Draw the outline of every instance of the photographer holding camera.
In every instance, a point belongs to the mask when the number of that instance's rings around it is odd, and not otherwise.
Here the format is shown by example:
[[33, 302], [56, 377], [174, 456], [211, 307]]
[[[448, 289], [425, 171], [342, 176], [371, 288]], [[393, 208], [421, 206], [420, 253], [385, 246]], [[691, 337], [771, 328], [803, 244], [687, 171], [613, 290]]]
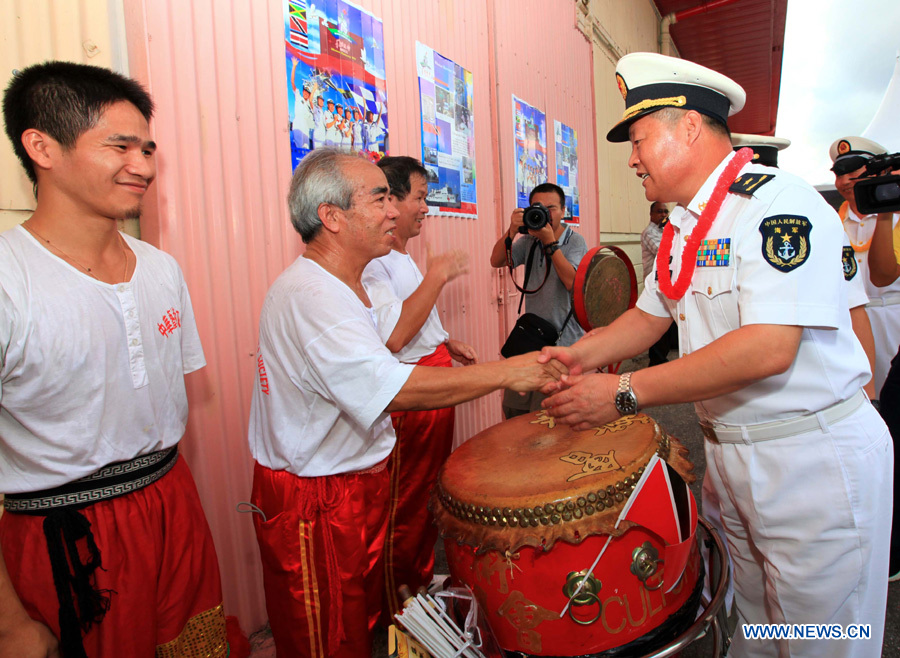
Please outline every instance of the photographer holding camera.
[[[876, 225], [876, 215], [860, 208], [855, 188], [859, 178], [865, 175], [867, 163], [877, 156], [885, 154], [887, 149], [875, 142], [858, 136], [849, 136], [838, 139], [831, 145], [829, 153], [833, 163], [832, 171], [835, 175], [835, 187], [845, 200], [839, 210], [844, 229], [850, 241], [859, 270], [865, 284], [869, 302], [866, 307], [875, 343], [875, 363], [873, 375], [875, 393], [878, 398], [900, 340], [900, 281], [877, 283], [869, 277], [869, 256]], [[894, 227], [897, 223], [897, 214], [890, 221]]]
[[[872, 195], [886, 200], [877, 215], [868, 258], [869, 279], [873, 286], [886, 287], [897, 283], [900, 278], [900, 232], [894, 212], [900, 209], [897, 184], [888, 182], [887, 186], [882, 188], [883, 194]], [[894, 513], [890, 549], [889, 582], [900, 581], [900, 509], [900, 480], [898, 473], [896, 442], [900, 434], [900, 357], [894, 356], [880, 392], [881, 413], [895, 442], [894, 482], [893, 489]], [[894, 176], [900, 175], [900, 153], [889, 156]], [[860, 190], [855, 190], [855, 195], [860, 195]]]
[[[517, 208], [512, 212], [508, 229], [500, 236], [491, 253], [491, 265], [496, 268], [526, 266], [525, 280], [522, 285], [526, 313], [535, 315], [551, 324], [558, 334], [557, 345], [570, 346], [585, 333], [572, 313], [572, 292], [577, 266], [587, 251], [584, 237], [561, 223], [565, 212], [565, 192], [553, 183], [543, 183], [533, 188], [529, 195], [529, 209]], [[506, 390], [503, 402], [504, 417], [509, 418], [540, 409], [543, 396], [538, 392], [523, 395]]]

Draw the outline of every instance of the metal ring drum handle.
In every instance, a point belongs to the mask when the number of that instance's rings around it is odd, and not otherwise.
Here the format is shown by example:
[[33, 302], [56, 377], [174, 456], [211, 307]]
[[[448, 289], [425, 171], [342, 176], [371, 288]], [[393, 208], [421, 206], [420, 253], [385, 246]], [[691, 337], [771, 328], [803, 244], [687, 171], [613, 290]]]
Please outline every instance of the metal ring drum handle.
[[[568, 611], [570, 618], [576, 623], [582, 625], [591, 625], [599, 619], [602, 613], [602, 603], [597, 594], [602, 587], [602, 583], [592, 574], [588, 574], [584, 571], [570, 572], [563, 588], [564, 595], [572, 601]], [[574, 608], [594, 604], [598, 604], [598, 611], [594, 618], [587, 620], [579, 619], [573, 615]], [[578, 587], [582, 580], [584, 580], [584, 586], [576, 597], [572, 599], [572, 595]]]
[[686, 647], [700, 638], [708, 626], [713, 636], [713, 651], [711, 655], [716, 658], [724, 656], [730, 644], [730, 639], [727, 634], [727, 614], [724, 608], [725, 597], [730, 580], [728, 555], [723, 542], [718, 533], [704, 517], [698, 517], [698, 528], [702, 528], [707, 538], [706, 542], [709, 547], [709, 556], [708, 575], [712, 600], [705, 604], [700, 614], [691, 626], [671, 642], [642, 658], [668, 658], [676, 655]]

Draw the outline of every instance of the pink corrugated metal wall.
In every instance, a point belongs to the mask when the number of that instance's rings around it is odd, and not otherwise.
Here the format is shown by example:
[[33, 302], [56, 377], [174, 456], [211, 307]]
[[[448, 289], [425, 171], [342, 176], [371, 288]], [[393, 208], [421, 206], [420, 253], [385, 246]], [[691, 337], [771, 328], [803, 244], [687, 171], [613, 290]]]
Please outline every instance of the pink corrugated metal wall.
[[[280, 1], [222, 0], [125, 0], [131, 73], [148, 84], [159, 107], [153, 128], [159, 146], [159, 177], [142, 223], [143, 238], [173, 254], [183, 267], [190, 288], [209, 365], [189, 382], [192, 407], [185, 452], [192, 466], [216, 542], [222, 569], [227, 612], [238, 616], [247, 631], [265, 622], [258, 554], [249, 518], [235, 513], [234, 504], [249, 497], [252, 466], [245, 440], [250, 396], [254, 379], [258, 315], [267, 287], [301, 250], [301, 243], [289, 224], [284, 201], [291, 173]], [[357, 3], [384, 21], [392, 154], [421, 155], [415, 44], [416, 39], [474, 73], [478, 219], [431, 218], [413, 252], [423, 267], [426, 240], [436, 252], [458, 247], [470, 252], [471, 274], [448, 285], [438, 305], [450, 334], [473, 344], [483, 359], [496, 359], [509, 322], [505, 278], [489, 267], [489, 254], [514, 205], [511, 97], [513, 93], [546, 111], [549, 133], [556, 118], [578, 130], [582, 231], [591, 246], [599, 236], [590, 46], [574, 28], [574, 8], [570, 0], [422, 0], [369, 0]], [[500, 420], [499, 393], [459, 408], [457, 442]]]

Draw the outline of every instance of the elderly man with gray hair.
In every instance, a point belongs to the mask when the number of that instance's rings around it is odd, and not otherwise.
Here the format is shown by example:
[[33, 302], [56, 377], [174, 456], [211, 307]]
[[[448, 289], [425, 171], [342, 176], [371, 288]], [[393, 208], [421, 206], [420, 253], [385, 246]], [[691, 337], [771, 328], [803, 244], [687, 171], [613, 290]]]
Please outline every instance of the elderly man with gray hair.
[[259, 376], [253, 392], [249, 439], [255, 466], [252, 500], [262, 514], [253, 515], [263, 564], [268, 614], [279, 655], [370, 656], [371, 635], [381, 607], [383, 570], [381, 563], [388, 507], [389, 481], [385, 466], [395, 440], [389, 412], [400, 410], [443, 408], [504, 388], [530, 392], [556, 379], [564, 369], [556, 362], [539, 365], [535, 353], [498, 362], [448, 369], [403, 364], [394, 357], [380, 338], [372, 305], [360, 279], [367, 262], [390, 252], [397, 213], [390, 201], [388, 183], [380, 168], [358, 157], [323, 148], [309, 154], [295, 170], [288, 197], [292, 222], [308, 249], [282, 273], [269, 290], [261, 314], [257, 363]]

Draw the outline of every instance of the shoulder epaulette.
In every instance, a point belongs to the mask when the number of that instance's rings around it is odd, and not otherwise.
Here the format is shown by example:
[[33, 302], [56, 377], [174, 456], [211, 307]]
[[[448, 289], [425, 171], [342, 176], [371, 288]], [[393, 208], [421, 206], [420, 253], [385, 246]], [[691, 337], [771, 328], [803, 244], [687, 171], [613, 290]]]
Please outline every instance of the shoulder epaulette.
[[775, 175], [764, 173], [745, 173], [738, 177], [728, 190], [731, 192], [748, 195], [752, 195], [760, 188], [767, 183], [774, 179]]

